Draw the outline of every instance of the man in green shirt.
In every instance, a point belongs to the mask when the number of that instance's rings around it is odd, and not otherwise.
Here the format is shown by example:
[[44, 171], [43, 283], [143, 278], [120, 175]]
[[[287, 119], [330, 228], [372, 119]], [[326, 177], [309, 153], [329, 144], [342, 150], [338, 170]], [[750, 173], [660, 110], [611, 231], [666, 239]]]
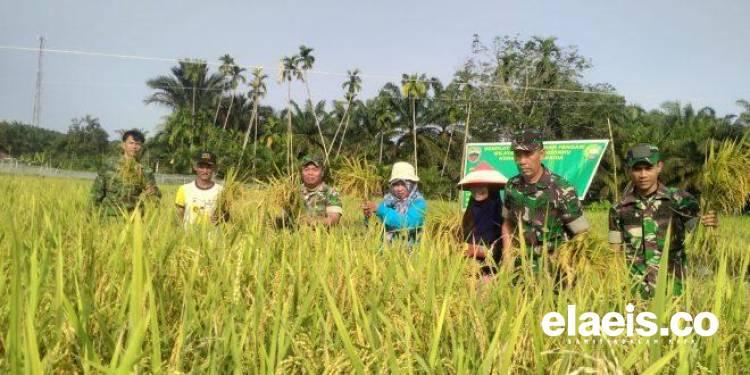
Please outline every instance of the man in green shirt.
[[640, 293], [645, 297], [653, 296], [655, 289], [662, 253], [666, 244], [668, 228], [670, 228], [669, 255], [667, 262], [669, 272], [676, 278], [672, 290], [675, 295], [681, 294], [683, 289], [682, 280], [685, 272], [686, 256], [684, 246], [685, 233], [694, 229], [700, 220], [705, 226], [715, 227], [719, 224], [715, 212], [709, 212], [703, 216], [699, 216], [699, 204], [695, 197], [686, 191], [665, 186], [658, 180], [664, 164], [658, 147], [647, 144], [638, 144], [628, 151], [626, 161], [630, 170], [631, 182], [620, 201], [611, 208], [609, 215], [609, 241], [611, 249], [624, 252], [632, 275], [639, 284]]
[[142, 147], [145, 137], [139, 130], [131, 130], [123, 133], [121, 146], [123, 154], [118, 157], [109, 158], [104, 161], [91, 188], [91, 199], [94, 205], [106, 216], [116, 216], [122, 213], [133, 211], [140, 202], [145, 199], [158, 199], [161, 195], [155, 181], [154, 174], [150, 167], [141, 163], [140, 159]]
[[324, 178], [325, 168], [320, 158], [312, 156], [305, 156], [302, 160], [301, 169], [302, 181], [299, 190], [303, 207], [300, 219], [300, 224], [313, 225], [333, 226], [338, 223], [343, 213], [342, 206], [338, 191], [324, 182]]
[[[534, 130], [527, 130], [515, 134], [511, 145], [515, 161], [520, 173], [509, 180], [505, 187], [505, 198], [502, 212], [503, 220], [502, 231], [503, 257], [505, 264], [513, 257], [511, 251], [514, 242], [513, 238], [518, 234], [520, 227], [527, 253], [531, 260], [534, 269], [538, 269], [538, 262], [544, 252], [552, 253], [559, 246], [574, 236], [587, 231], [590, 225], [585, 216], [574, 186], [562, 177], [552, 172], [543, 165], [542, 161], [545, 155], [541, 132]], [[519, 241], [515, 241], [517, 246]]]

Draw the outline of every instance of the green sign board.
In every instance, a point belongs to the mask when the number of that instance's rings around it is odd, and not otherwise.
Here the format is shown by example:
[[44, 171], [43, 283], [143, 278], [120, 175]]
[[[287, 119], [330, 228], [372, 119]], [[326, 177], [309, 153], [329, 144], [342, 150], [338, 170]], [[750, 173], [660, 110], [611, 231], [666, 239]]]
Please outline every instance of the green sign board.
[[[582, 199], [586, 194], [609, 142], [608, 140], [573, 140], [569, 141], [544, 141], [545, 156], [543, 162], [545, 166], [555, 173], [562, 176], [575, 186], [578, 196]], [[499, 143], [470, 143], [466, 145], [465, 155], [464, 176], [482, 162], [486, 162], [509, 179], [519, 173], [509, 142]], [[466, 190], [462, 196], [462, 206], [466, 208], [471, 194]]]

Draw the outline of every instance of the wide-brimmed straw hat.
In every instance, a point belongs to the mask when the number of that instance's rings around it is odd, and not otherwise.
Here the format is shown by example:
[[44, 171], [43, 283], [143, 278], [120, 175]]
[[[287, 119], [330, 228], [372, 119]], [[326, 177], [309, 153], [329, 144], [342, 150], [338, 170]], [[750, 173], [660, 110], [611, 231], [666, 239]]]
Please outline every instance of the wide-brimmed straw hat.
[[473, 185], [505, 185], [508, 180], [503, 174], [493, 168], [485, 162], [482, 162], [463, 178], [459, 181], [458, 185], [462, 187], [467, 187]]

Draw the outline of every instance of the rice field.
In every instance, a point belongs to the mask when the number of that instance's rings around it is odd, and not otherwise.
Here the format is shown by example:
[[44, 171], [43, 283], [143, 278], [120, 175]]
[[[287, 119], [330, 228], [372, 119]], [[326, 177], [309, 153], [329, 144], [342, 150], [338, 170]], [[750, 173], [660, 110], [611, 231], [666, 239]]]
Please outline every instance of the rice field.
[[[185, 231], [177, 224], [172, 203], [176, 187], [162, 187], [164, 196], [158, 207], [149, 207], [143, 216], [128, 222], [101, 218], [88, 212], [88, 181], [2, 175], [0, 182], [0, 211], [6, 214], [0, 222], [0, 373], [412, 373], [746, 373], [750, 367], [750, 284], [747, 273], [750, 255], [750, 217], [721, 217], [717, 249], [690, 250], [691, 273], [686, 280], [686, 293], [680, 297], [665, 295], [646, 301], [633, 292], [623, 259], [602, 246], [606, 233], [606, 210], [586, 212], [594, 226], [586, 254], [592, 261], [581, 260], [573, 287], [560, 288], [552, 275], [503, 272], [487, 285], [473, 277], [477, 265], [461, 256], [462, 251], [448, 234], [428, 232], [411, 254], [399, 246], [382, 246], [377, 224], [365, 225], [356, 198], [345, 199], [343, 225], [330, 231], [303, 229], [296, 232], [277, 230], [266, 224], [263, 191], [245, 192], [239, 215], [222, 228]], [[621, 338], [590, 339], [546, 336], [539, 325], [545, 313], [555, 311], [565, 314], [567, 304], [575, 304], [578, 311], [623, 312], [630, 302], [638, 311], [653, 311], [661, 320], [677, 311], [715, 313], [721, 325], [714, 337], [661, 338], [623, 343]], [[431, 202], [428, 220], [436, 228], [445, 228], [444, 219], [456, 215], [455, 203]]]

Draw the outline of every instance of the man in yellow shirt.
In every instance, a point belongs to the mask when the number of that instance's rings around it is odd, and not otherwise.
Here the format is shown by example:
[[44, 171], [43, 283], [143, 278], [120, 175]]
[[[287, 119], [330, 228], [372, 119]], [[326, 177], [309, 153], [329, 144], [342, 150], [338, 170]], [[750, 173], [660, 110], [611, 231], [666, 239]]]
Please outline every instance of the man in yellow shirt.
[[223, 215], [218, 205], [218, 199], [223, 187], [212, 180], [216, 169], [216, 157], [213, 153], [206, 151], [201, 151], [197, 156], [194, 162], [193, 169], [196, 174], [196, 179], [192, 182], [183, 185], [178, 188], [175, 201], [178, 219], [187, 227], [196, 223], [217, 224]]

